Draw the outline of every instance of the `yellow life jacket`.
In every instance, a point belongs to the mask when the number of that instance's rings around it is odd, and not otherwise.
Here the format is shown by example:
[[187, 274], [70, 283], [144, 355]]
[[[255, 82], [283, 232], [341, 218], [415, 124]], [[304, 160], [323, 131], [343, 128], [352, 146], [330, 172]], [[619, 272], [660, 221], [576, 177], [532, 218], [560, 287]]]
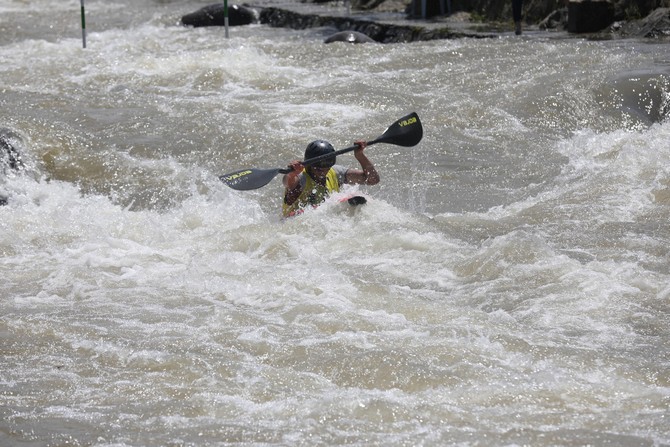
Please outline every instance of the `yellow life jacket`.
[[[305, 175], [306, 183], [299, 197], [290, 205], [283, 201], [283, 216], [288, 217], [300, 213], [302, 209], [308, 205], [315, 207], [322, 203], [330, 193], [339, 191], [339, 182], [337, 174], [332, 167], [327, 173], [325, 186], [318, 183], [305, 171], [302, 173]], [[287, 191], [285, 191], [285, 198]]]

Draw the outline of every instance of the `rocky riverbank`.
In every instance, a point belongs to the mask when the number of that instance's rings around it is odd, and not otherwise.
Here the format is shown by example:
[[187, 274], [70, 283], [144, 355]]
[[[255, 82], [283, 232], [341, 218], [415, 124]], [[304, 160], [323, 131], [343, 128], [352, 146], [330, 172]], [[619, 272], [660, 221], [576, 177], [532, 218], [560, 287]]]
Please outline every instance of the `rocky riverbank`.
[[[365, 34], [376, 41], [385, 43], [468, 37], [482, 38], [495, 36], [513, 31], [510, 0], [393, 0], [352, 0], [349, 4], [338, 1], [275, 2], [271, 0], [252, 5], [232, 5], [229, 9], [231, 26], [257, 22], [271, 26], [298, 29], [317, 27], [330, 27], [340, 31], [353, 31]], [[661, 39], [670, 38], [670, 0], [526, 0], [523, 5], [525, 30], [562, 30], [568, 35], [576, 35], [599, 39], [627, 38], [631, 37]], [[210, 26], [223, 25], [223, 3], [210, 5], [183, 18], [183, 24], [197, 26]]]
[[[592, 34], [594, 38], [618, 38], [631, 37], [654, 38], [670, 38], [670, 0], [524, 0], [522, 10], [524, 26], [531, 29], [552, 29], [570, 32], [572, 34]], [[485, 30], [496, 32], [512, 30], [512, 0], [424, 0], [351, 0], [352, 11], [394, 12], [405, 14], [408, 19], [419, 21], [425, 20], [441, 22], [452, 29], [452, 33], [443, 32], [437, 33], [447, 37], [467, 35], [474, 30], [478, 36]], [[308, 0], [320, 4], [328, 4], [328, 1]]]

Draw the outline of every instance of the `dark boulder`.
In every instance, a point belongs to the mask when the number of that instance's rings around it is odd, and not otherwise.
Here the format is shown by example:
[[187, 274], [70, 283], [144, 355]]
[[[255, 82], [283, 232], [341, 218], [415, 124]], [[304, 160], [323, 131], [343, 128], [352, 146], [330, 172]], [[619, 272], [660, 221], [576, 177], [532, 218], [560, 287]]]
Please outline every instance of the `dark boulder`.
[[[22, 140], [20, 136], [9, 129], [4, 128], [0, 128], [0, 179], [5, 177], [11, 172], [24, 170], [24, 165], [21, 158], [21, 154], [19, 149], [22, 145]], [[8, 204], [8, 198], [4, 195], [0, 193], [0, 206]]]
[[356, 43], [371, 43], [376, 41], [365, 34], [360, 32], [347, 30], [348, 31], [344, 31], [338, 32], [332, 35], [325, 39], [325, 43], [339, 42]]
[[20, 171], [24, 166], [21, 157], [20, 152], [18, 148], [22, 145], [22, 139], [19, 135], [7, 128], [0, 128], [0, 173], [6, 174], [7, 170]]
[[659, 8], [641, 20], [630, 21], [622, 24], [617, 24], [614, 31], [623, 37], [634, 37], [655, 38], [670, 37], [670, 8]]
[[539, 28], [544, 30], [551, 29], [567, 29], [568, 17], [568, 11], [567, 7], [565, 8], [561, 8], [556, 10], [543, 19], [538, 25]]
[[[183, 16], [181, 20], [183, 25], [196, 27], [217, 26], [225, 26], [225, 13], [224, 3], [220, 4], [214, 4], [206, 6], [192, 13]], [[258, 19], [256, 11], [250, 8], [234, 4], [235, 5], [228, 5], [228, 21], [229, 26], [238, 26], [256, 23]]]

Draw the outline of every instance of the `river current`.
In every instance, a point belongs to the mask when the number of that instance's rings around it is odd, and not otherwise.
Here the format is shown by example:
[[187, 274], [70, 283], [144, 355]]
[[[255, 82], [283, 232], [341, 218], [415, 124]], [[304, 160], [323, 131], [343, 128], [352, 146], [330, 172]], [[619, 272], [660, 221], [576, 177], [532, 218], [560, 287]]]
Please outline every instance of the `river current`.
[[[7, 446], [503, 446], [670, 446], [670, 48], [667, 44], [633, 40], [594, 41], [547, 32], [505, 33], [496, 38], [365, 45], [323, 44], [332, 28], [294, 30], [257, 25], [225, 29], [181, 27], [178, 18], [212, 1], [87, 0], [87, 49], [82, 49], [79, 0], [0, 0], [0, 127], [14, 131], [25, 167], [18, 173], [0, 164], [0, 192], [9, 202], [0, 208], [0, 445]], [[278, 168], [300, 157], [310, 140], [326, 138], [338, 149], [379, 136], [395, 120], [415, 110], [423, 121], [424, 139], [414, 148], [380, 144], [365, 149], [382, 177], [379, 186], [352, 188], [369, 196], [369, 203], [356, 209], [331, 201], [296, 218], [281, 220], [281, 178], [255, 191], [233, 191], [217, 176], [243, 168]], [[339, 164], [357, 166], [352, 154], [339, 156]]]

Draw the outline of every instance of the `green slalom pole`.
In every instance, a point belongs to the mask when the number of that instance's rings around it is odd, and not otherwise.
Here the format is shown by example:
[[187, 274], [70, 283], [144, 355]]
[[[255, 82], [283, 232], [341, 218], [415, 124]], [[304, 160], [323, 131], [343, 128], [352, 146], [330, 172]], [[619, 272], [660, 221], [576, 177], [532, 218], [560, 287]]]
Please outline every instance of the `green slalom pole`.
[[85, 9], [84, 0], [81, 0], [81, 14], [82, 34], [82, 38], [83, 48], [86, 48], [86, 36], [85, 15]]
[[228, 1], [224, 0], [224, 20], [225, 34], [225, 38], [229, 38], [229, 26], [228, 5]]

